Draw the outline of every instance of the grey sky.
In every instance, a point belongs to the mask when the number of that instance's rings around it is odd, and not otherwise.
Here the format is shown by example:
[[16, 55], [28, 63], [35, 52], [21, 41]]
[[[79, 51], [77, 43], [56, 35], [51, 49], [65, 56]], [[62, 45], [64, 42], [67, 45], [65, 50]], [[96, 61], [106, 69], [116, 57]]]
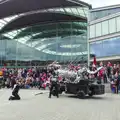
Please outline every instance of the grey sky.
[[120, 0], [81, 0], [90, 4], [92, 4], [92, 6], [93, 8], [106, 6], [113, 5], [120, 4]]

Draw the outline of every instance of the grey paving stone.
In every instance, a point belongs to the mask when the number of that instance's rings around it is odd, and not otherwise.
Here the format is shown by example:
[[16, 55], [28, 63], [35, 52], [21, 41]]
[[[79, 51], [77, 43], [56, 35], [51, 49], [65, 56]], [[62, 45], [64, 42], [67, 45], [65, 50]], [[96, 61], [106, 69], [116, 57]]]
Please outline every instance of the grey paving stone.
[[11, 93], [11, 90], [0, 90], [0, 120], [120, 120], [120, 95], [110, 94], [112, 93], [107, 93], [103, 95], [99, 96], [96, 96], [92, 98], [87, 98], [83, 100], [82, 99], [78, 99], [74, 97], [70, 97], [70, 95], [66, 95], [64, 94], [59, 97], [61, 98], [52, 97], [50, 100], [48, 97], [48, 91], [42, 91], [44, 94], [42, 94], [35, 96], [35, 94], [41, 92], [41, 91], [35, 90], [21, 90], [20, 93], [22, 100], [20, 101], [8, 101], [8, 98]]

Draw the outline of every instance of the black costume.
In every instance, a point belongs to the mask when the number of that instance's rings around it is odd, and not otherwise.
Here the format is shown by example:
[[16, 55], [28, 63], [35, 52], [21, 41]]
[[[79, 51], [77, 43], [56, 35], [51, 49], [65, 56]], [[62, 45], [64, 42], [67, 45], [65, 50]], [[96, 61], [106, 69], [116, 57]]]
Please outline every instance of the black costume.
[[51, 98], [51, 95], [57, 96], [57, 99], [59, 97], [58, 88], [59, 90], [58, 82], [57, 78], [52, 78], [51, 83], [49, 95], [49, 98]]
[[18, 84], [15, 84], [13, 89], [12, 94], [14, 96], [10, 96], [9, 100], [20, 100], [20, 96], [18, 94], [20, 87]]
[[118, 95], [119, 90], [119, 86], [120, 76], [120, 74], [116, 80], [116, 92]]

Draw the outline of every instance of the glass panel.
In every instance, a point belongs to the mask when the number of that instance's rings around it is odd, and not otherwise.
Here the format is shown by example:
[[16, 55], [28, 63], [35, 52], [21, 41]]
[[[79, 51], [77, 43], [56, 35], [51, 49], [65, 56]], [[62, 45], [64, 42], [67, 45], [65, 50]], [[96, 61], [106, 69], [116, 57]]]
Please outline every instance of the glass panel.
[[108, 21], [104, 21], [103, 23], [102, 21], [102, 35], [106, 35], [109, 34]]
[[[4, 58], [1, 56], [5, 55], [7, 60], [12, 60], [16, 61], [17, 64], [19, 64], [19, 60], [24, 61], [28, 61], [29, 65], [31, 62], [29, 61], [34, 60], [40, 60], [38, 61], [45, 60], [43, 61], [51, 60], [55, 60], [64, 61], [73, 60], [79, 57], [80, 58], [84, 55], [85, 56], [87, 56], [87, 38], [86, 33], [81, 35], [74, 35], [74, 33], [79, 32], [75, 29], [73, 33], [72, 30], [73, 29], [69, 21], [71, 31], [69, 35], [66, 35], [61, 37], [61, 34], [59, 37], [60, 30], [58, 33], [58, 37], [57, 34], [52, 38], [45, 38], [39, 37], [36, 39], [35, 39], [31, 37], [39, 34], [41, 33], [35, 33], [35, 32], [28, 35], [25, 35], [25, 37], [21, 37], [17, 38], [17, 33], [18, 35], [20, 31], [21, 33], [21, 29], [18, 31], [12, 31], [5, 34], [3, 35], [7, 36], [13, 40], [7, 40], [7, 45], [5, 42], [5, 46], [3, 50], [1, 46], [1, 51], [0, 55], [2, 60]], [[77, 24], [81, 24], [86, 26], [86, 24], [82, 24], [81, 22], [74, 22]], [[79, 61], [81, 61], [81, 59], [77, 59]], [[4, 46], [2, 43], [0, 45]], [[83, 31], [86, 32], [86, 31], [87, 30]], [[15, 37], [16, 39], [13, 38]], [[69, 27], [68, 28], [69, 30]], [[32, 33], [32, 30], [31, 31]], [[4, 50], [5, 49], [7, 50]]]
[[105, 10], [94, 11], [89, 14], [91, 14], [90, 17], [90, 21], [98, 19], [111, 15], [112, 14], [116, 14], [114, 13], [120, 12], [120, 8], [112, 8], [110, 9], [105, 9], [107, 10], [103, 9]]
[[4, 24], [0, 22], [0, 30], [4, 25], [6, 24]]
[[18, 17], [18, 15], [13, 15], [15, 16], [9, 17], [4, 18], [5, 21], [8, 22], [9, 22], [14, 19]]
[[9, 40], [11, 41], [7, 40], [6, 51], [6, 59], [9, 60], [16, 60], [16, 51], [17, 43], [14, 41], [13, 41]]
[[115, 18], [111, 19], [109, 21], [109, 32], [112, 33], [116, 32], [116, 23]]
[[11, 35], [7, 34], [3, 34], [4, 36], [10, 38], [10, 39], [15, 38]]
[[0, 19], [0, 23], [6, 24], [8, 22], [3, 21], [5, 20]]
[[102, 28], [101, 23], [97, 23], [99, 24], [96, 24], [96, 37], [101, 36], [102, 35], [101, 31], [102, 32], [101, 28], [101, 26]]
[[90, 28], [90, 38], [94, 38], [95, 36], [95, 25], [91, 25]]
[[64, 12], [64, 9], [63, 8], [59, 8], [60, 11], [63, 12]]
[[[112, 45], [115, 46], [111, 43], [111, 41], [108, 39], [108, 40], [105, 40], [103, 41], [103, 49], [104, 51], [102, 56], [110, 56], [111, 55], [111, 50], [110, 49], [112, 49], [111, 47], [112, 47]], [[110, 49], [109, 49], [110, 48]]]
[[120, 38], [113, 38], [103, 41], [103, 45], [104, 47], [103, 46], [104, 56], [118, 55], [120, 55], [120, 48], [119, 50], [120, 46]]
[[4, 40], [0, 40], [0, 63], [2, 66], [2, 60], [5, 60], [6, 58], [6, 52], [5, 51], [6, 45]]
[[104, 53], [102, 52], [103, 48], [102, 41], [98, 41], [98, 43], [97, 41], [95, 45], [97, 45], [93, 48], [95, 48], [95, 53], [97, 57], [99, 57]]
[[119, 32], [120, 30], [120, 16], [116, 18], [117, 24], [117, 32]]
[[76, 8], [71, 8], [71, 12], [74, 14], [80, 15], [79, 14]]
[[96, 54], [95, 51], [95, 44], [97, 43], [93, 42], [91, 43], [90, 44], [90, 54]]
[[63, 9], [63, 8], [47, 9], [49, 10], [47, 11], [56, 11], [65, 12], [66, 14], [66, 12], [70, 14], [79, 15], [86, 17], [87, 14], [88, 16], [88, 8], [86, 8], [82, 7], [84, 8], [78, 7], [67, 8], [69, 7]]
[[82, 8], [78, 9], [80, 15], [85, 16], [86, 16], [84, 10], [85, 9], [80, 9]]
[[93, 54], [94, 54], [98, 57], [106, 57], [114, 55], [120, 55], [120, 37], [116, 37], [118, 38], [114, 38], [103, 40], [104, 41], [90, 43], [90, 53]]
[[30, 36], [27, 36], [23, 37], [15, 40], [21, 43], [25, 43], [32, 37]]

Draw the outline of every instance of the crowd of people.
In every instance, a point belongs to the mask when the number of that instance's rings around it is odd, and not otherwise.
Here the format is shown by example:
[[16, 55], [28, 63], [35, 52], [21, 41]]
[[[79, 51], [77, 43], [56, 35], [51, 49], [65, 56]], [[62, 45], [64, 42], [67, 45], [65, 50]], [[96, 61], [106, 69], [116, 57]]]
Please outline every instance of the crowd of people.
[[[43, 88], [45, 89], [47, 85], [49, 85], [51, 78], [54, 72], [54, 70], [52, 69], [47, 69], [46, 67], [42, 68], [38, 67], [39, 68], [34, 67], [29, 69], [28, 68], [24, 68], [16, 69], [18, 68], [13, 69], [7, 68], [1, 68], [0, 71], [0, 79], [1, 85], [6, 87], [8, 88], [13, 87], [16, 82], [19, 82], [20, 87], [23, 88], [34, 88], [32, 87], [39, 88]], [[103, 64], [103, 62], [100, 62], [98, 65], [92, 64], [89, 69], [92, 71], [95, 71], [97, 68], [102, 66], [103, 67], [100, 71], [95, 74], [90, 74], [88, 75], [89, 79], [96, 78], [100, 81], [104, 83], [111, 82], [112, 86], [110, 87], [113, 88], [117, 86], [117, 89], [119, 89], [120, 71], [120, 65], [119, 63], [115, 64], [113, 64], [109, 62], [107, 64]], [[71, 63], [68, 67], [69, 70], [72, 71], [78, 71], [81, 67], [81, 65], [80, 64], [76, 66], [72, 64]], [[60, 75], [59, 77], [60, 81], [62, 79]]]
[[[97, 77], [97, 79], [104, 82], [104, 83], [108, 83], [108, 81], [111, 85], [111, 88], [112, 92], [117, 93], [118, 93], [120, 84], [120, 64], [119, 63], [113, 64], [109, 62], [107, 64], [103, 64], [103, 62], [100, 62], [100, 64], [96, 66], [102, 67], [100, 66], [104, 66], [103, 67], [98, 73], [94, 75], [90, 75], [90, 77]], [[91, 68], [91, 70], [95, 70], [96, 68], [97, 67], [93, 64]]]
[[52, 73], [51, 72], [53, 71], [49, 71], [45, 68], [32, 68], [28, 69], [22, 68], [24, 69], [20, 68], [22, 69], [15, 69], [11, 68], [13, 69], [2, 68], [0, 71], [0, 73], [1, 85], [6, 87], [8, 88], [12, 87], [12, 89], [14, 85], [17, 81], [18, 82], [21, 88], [33, 88], [33, 87], [37, 88], [41, 89], [39, 88], [43, 88], [45, 89], [47, 84], [45, 83], [47, 83], [51, 80], [50, 79]]
[[120, 64], [119, 63], [115, 64], [110, 64], [112, 63], [108, 62], [107, 65], [103, 65], [103, 63], [100, 63], [100, 66], [104, 66], [102, 71], [100, 71], [100, 76], [104, 78], [105, 80], [105, 74], [107, 79], [108, 78], [110, 81], [114, 81], [116, 77], [118, 77], [120, 73]]

